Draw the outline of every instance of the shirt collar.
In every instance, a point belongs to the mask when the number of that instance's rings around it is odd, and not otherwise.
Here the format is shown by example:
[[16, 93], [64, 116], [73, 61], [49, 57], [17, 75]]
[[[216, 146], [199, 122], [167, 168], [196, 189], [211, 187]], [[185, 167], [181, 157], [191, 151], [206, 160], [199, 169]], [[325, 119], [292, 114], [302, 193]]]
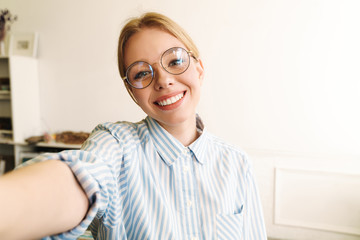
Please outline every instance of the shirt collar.
[[[169, 133], [155, 120], [147, 115], [145, 121], [149, 129], [149, 133], [156, 149], [156, 150], [164, 161], [168, 166], [172, 165], [181, 155], [185, 151], [187, 151], [187, 147], [186, 147], [174, 137]], [[200, 129], [198, 124], [198, 129], [201, 133], [200, 137], [195, 141], [188, 147], [194, 154], [198, 162], [202, 164], [204, 163], [206, 150], [207, 146], [206, 142], [207, 138], [207, 133], [202, 124]], [[201, 119], [197, 115], [197, 123], [200, 119], [201, 124]]]
[[206, 163], [206, 154], [208, 146], [208, 134], [205, 128], [202, 131], [202, 132], [198, 139], [192, 143], [189, 147], [190, 150], [192, 151], [196, 158], [198, 162], [202, 164]]

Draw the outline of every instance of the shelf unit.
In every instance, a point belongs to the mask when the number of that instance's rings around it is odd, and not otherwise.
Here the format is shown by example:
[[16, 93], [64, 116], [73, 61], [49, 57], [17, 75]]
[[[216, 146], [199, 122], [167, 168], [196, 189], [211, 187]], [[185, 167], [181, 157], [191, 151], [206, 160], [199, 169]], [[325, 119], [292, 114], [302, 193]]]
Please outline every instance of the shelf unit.
[[[12, 138], [13, 142], [22, 142], [29, 136], [37, 134], [41, 132], [40, 121], [39, 83], [38, 80], [38, 62], [35, 58], [20, 56], [13, 56], [9, 57], [0, 57], [0, 79], [4, 82], [8, 82], [7, 90], [1, 90], [0, 95], [0, 118], [6, 118], [10, 119], [11, 125], [10, 129], [4, 129], [7, 130], [12, 130]], [[4, 88], [2, 85], [0, 89]], [[0, 126], [0, 130], [3, 130]]]
[[[67, 149], [79, 149], [81, 145], [73, 145], [57, 143], [39, 143], [35, 145], [29, 145], [24, 141], [29, 137], [34, 136], [43, 135], [41, 126], [38, 72], [38, 61], [36, 58], [21, 56], [14, 56], [8, 57], [0, 56], [0, 159], [6, 160], [7, 170], [9, 170], [21, 163], [23, 158], [29, 156], [34, 156], [38, 153], [49, 152], [56, 152]], [[4, 165], [0, 163], [0, 168]]]
[[[46, 152], [58, 152], [67, 149], [79, 149], [81, 145], [54, 143], [40, 143], [33, 145], [29, 145], [24, 140], [32, 136], [38, 136], [43, 134], [41, 126], [38, 71], [38, 61], [36, 58], [21, 56], [16, 56], [6, 57], [0, 56], [0, 160], [6, 160], [7, 172], [22, 162], [23, 158]], [[0, 162], [0, 169], [4, 164]]]
[[8, 90], [0, 90], [0, 100], [9, 100], [11, 99], [10, 95], [10, 91]]
[[18, 56], [1, 56], [0, 59], [0, 158], [13, 161], [12, 167], [16, 165], [19, 158], [18, 154], [23, 151], [23, 147], [27, 149], [25, 139], [32, 136], [41, 134], [40, 108], [39, 93], [38, 70], [38, 60], [32, 57]]

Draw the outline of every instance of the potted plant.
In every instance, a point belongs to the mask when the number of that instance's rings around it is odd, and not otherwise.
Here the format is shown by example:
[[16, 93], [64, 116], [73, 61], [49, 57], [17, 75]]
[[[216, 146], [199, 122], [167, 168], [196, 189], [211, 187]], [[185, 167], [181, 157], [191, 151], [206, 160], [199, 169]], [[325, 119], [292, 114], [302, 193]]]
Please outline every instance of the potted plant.
[[0, 9], [0, 55], [5, 55], [5, 46], [4, 41], [6, 34], [7, 31], [10, 31], [11, 25], [13, 22], [17, 20], [17, 16], [12, 16], [12, 15], [8, 9]]

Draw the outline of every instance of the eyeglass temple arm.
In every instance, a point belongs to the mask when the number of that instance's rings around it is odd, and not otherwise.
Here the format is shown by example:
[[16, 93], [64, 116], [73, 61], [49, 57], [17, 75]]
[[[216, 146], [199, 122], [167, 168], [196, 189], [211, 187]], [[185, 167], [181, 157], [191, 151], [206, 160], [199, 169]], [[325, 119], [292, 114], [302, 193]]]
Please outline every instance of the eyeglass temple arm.
[[189, 51], [187, 51], [189, 55], [195, 59], [197, 62], [198, 59], [191, 50]]

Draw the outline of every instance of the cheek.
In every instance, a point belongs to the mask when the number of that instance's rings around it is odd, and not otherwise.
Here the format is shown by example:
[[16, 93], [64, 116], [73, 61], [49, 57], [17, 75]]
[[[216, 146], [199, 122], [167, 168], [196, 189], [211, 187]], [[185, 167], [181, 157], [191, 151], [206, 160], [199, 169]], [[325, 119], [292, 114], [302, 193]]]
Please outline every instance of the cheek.
[[134, 89], [133, 92], [133, 94], [139, 105], [142, 107], [148, 102], [150, 96], [148, 92], [144, 89]]
[[143, 100], [141, 100], [141, 95], [138, 90], [134, 90], [133, 88], [132, 92], [134, 97], [138, 103]]
[[180, 75], [177, 76], [180, 78], [182, 82], [187, 83], [191, 83], [195, 81], [196, 80], [197, 80], [196, 74], [194, 70], [189, 68], [188, 70]]
[[191, 87], [197, 87], [201, 86], [202, 82], [202, 81], [199, 77], [199, 76], [195, 70], [190, 70], [190, 71], [183, 73], [186, 75], [183, 75], [183, 83]]
[[201, 73], [199, 68], [201, 68], [195, 63], [193, 64], [191, 64], [187, 71], [184, 73], [190, 76], [189, 77], [193, 80], [201, 81], [202, 77]]

